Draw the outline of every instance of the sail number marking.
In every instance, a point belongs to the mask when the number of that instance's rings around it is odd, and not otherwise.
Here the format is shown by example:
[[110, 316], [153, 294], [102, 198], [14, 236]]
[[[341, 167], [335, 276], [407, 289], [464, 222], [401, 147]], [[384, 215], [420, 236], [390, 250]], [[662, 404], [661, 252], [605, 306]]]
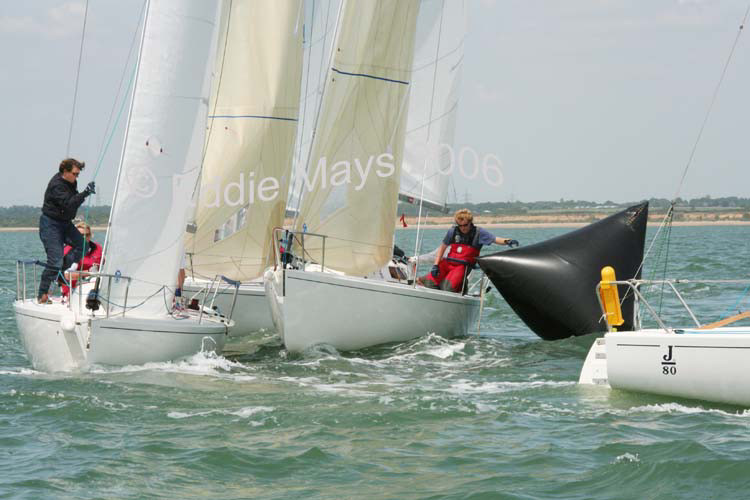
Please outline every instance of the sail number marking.
[[673, 346], [669, 344], [667, 354], [663, 355], [661, 363], [663, 375], [676, 375], [677, 371], [676, 361], [673, 355]]

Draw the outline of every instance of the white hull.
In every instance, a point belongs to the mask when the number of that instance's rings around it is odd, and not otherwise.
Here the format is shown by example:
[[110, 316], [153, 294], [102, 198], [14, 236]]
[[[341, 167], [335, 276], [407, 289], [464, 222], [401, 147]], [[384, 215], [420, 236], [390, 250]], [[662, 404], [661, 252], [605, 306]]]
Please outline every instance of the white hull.
[[605, 335], [603, 344], [594, 343], [582, 371], [580, 383], [593, 383], [618, 389], [746, 406], [750, 406], [750, 375], [747, 370], [750, 360], [750, 327], [726, 327], [707, 330], [675, 330], [682, 333], [674, 333], [656, 329], [631, 332], [612, 332]]
[[[236, 303], [231, 318], [234, 324], [229, 335], [233, 337], [248, 335], [257, 332], [273, 330], [274, 326], [263, 282], [262, 280], [241, 283], [237, 293]], [[232, 307], [234, 289], [224, 289], [217, 294], [214, 304], [218, 306], [218, 310], [224, 315], [228, 315]], [[190, 278], [186, 278], [183, 288], [183, 296], [188, 298], [210, 286], [212, 282], [205, 280], [194, 280]], [[196, 297], [203, 301], [203, 293]]]
[[385, 343], [406, 341], [431, 333], [447, 337], [466, 335], [470, 326], [476, 319], [479, 306], [479, 298], [391, 282], [337, 275], [329, 273], [290, 270], [267, 273], [266, 288], [274, 322], [288, 351], [298, 352], [317, 344], [328, 344], [341, 351], [354, 350]]
[[78, 316], [66, 306], [60, 303], [40, 305], [33, 300], [18, 300], [13, 304], [20, 338], [31, 363], [35, 369], [51, 372], [84, 370], [92, 364], [115, 365], [136, 365], [152, 362], [170, 361], [188, 357], [202, 351], [221, 351], [226, 340], [228, 325], [206, 317], [200, 322], [193, 316], [178, 319], [171, 316], [157, 318], [117, 317], [104, 318], [101, 310], [93, 317], [86, 313]]

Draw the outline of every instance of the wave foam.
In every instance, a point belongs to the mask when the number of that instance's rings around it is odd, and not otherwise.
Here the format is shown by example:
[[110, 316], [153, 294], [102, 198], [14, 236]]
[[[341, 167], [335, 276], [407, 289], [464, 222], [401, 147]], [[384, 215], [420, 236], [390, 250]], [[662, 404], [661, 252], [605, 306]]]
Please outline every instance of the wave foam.
[[640, 463], [640, 459], [638, 454], [625, 453], [617, 457], [613, 463], [617, 464], [620, 463]]
[[638, 412], [649, 413], [691, 414], [702, 414], [700, 413], [712, 414], [730, 417], [750, 417], [750, 410], [747, 409], [740, 412], [733, 413], [718, 409], [688, 406], [677, 403], [665, 403], [661, 404], [655, 404], [632, 407], [628, 410], [628, 413]]
[[33, 375], [46, 375], [46, 373], [44, 372], [26, 368], [22, 368], [19, 370], [0, 370], [0, 375], [20, 375], [24, 376]]
[[576, 382], [568, 381], [544, 381], [518, 382], [507, 382], [501, 381], [477, 383], [466, 380], [460, 380], [444, 390], [447, 392], [457, 394], [494, 393], [502, 393], [521, 390], [536, 389], [543, 387], [567, 387], [577, 385]]
[[235, 410], [211, 410], [195, 412], [191, 413], [187, 412], [172, 411], [167, 413], [167, 417], [175, 419], [181, 419], [195, 417], [204, 417], [212, 415], [231, 415], [243, 418], [247, 418], [259, 413], [273, 412], [276, 408], [272, 407], [259, 406], [257, 407], [246, 407]]
[[241, 363], [230, 360], [212, 352], [200, 352], [190, 357], [179, 361], [157, 362], [146, 363], [141, 365], [130, 365], [119, 367], [113, 367], [97, 365], [91, 367], [89, 373], [126, 373], [146, 371], [157, 371], [194, 374], [199, 375], [215, 375], [235, 369], [247, 369]]

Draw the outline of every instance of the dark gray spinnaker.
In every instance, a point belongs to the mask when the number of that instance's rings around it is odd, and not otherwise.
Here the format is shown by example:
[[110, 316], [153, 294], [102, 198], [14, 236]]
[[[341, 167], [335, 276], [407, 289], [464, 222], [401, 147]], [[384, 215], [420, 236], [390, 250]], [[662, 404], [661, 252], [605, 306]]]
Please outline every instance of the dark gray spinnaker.
[[[627, 209], [584, 227], [539, 243], [480, 257], [477, 262], [510, 306], [532, 331], [545, 340], [555, 340], [607, 330], [596, 294], [596, 285], [601, 279], [601, 268], [612, 265], [619, 281], [640, 277], [640, 265], [643, 258], [648, 211], [648, 201]], [[633, 300], [632, 293], [626, 295], [627, 287], [619, 286], [620, 298], [626, 297], [621, 308], [626, 323], [617, 328], [622, 331], [632, 329]]]

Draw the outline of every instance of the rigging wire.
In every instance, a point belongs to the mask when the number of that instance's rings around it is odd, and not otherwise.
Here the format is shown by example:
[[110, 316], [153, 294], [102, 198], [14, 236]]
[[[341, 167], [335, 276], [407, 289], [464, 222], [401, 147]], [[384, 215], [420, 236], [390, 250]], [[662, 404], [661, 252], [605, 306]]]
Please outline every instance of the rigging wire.
[[723, 68], [721, 74], [720, 78], [715, 88], [708, 108], [686, 164], [675, 194], [672, 200], [676, 200], [681, 190], [689, 168], [693, 160], [698, 146], [709, 118], [711, 114], [721, 87], [734, 54], [748, 17], [750, 14], [750, 5], [749, 3], [746, 10]]
[[66, 157], [70, 157], [70, 146], [75, 118], [78, 90], [80, 78], [82, 59], [85, 37], [87, 21], [89, 2], [90, 1], [86, 0], [80, 47], [76, 75], [70, 123], [66, 149]]
[[[651, 252], [664, 227], [668, 227], [668, 229], [663, 237], [667, 239], [667, 257], [668, 255], [668, 247], [674, 213], [674, 208], [685, 181], [689, 169], [694, 159], [697, 149], [715, 105], [718, 95], [726, 76], [728, 69], [736, 50], [741, 35], [750, 13], [750, 2], [747, 7], [728, 55], [724, 64], [718, 81], [715, 87], [708, 107], [705, 114], [679, 181], [677, 189], [672, 199], [670, 206], [641, 262], [635, 274], [637, 276]], [[664, 272], [666, 273], [666, 260], [665, 262]], [[664, 284], [662, 284], [662, 296]]]
[[[305, 119], [307, 112], [307, 102], [309, 98], [309, 87], [310, 69], [312, 61], [311, 57], [313, 44], [315, 23], [315, 8], [316, 2], [313, 0], [311, 6], [310, 41], [308, 45], [308, 58], [304, 89], [304, 93], [305, 97], [302, 109], [298, 111], [298, 116], [300, 120], [299, 127], [299, 142], [297, 150], [297, 163], [292, 157], [293, 167], [292, 174], [294, 177], [294, 181], [291, 185], [290, 193], [296, 193], [297, 175], [294, 175], [300, 162], [301, 158], [304, 135]], [[303, 44], [304, 42], [304, 25], [303, 23]], [[323, 30], [326, 31], [327, 27], [326, 25]], [[325, 38], [323, 44], [325, 45]]]
[[[123, 88], [123, 84], [126, 78], [128, 66], [127, 61], [131, 60], [138, 37], [138, 33], [145, 8], [148, 0], [144, 0], [141, 7], [138, 17], [138, 21], [132, 37], [129, 49], [117, 89], [118, 89], [114, 99], [112, 105], [105, 130], [99, 150], [97, 166], [97, 172], [109, 147], [114, 130], [119, 122], [119, 117], [122, 111], [122, 104], [121, 106], [117, 121], [113, 124], [112, 119], [117, 108], [117, 101]], [[131, 77], [128, 86], [122, 93], [124, 101], [132, 84], [132, 75]], [[113, 129], [109, 135], [109, 140], [107, 140], [107, 132], [110, 131], [110, 125]]]
[[[665, 253], [664, 258], [664, 265], [662, 273], [662, 280], [666, 280], [668, 261], [669, 263], [669, 247], [671, 238], [672, 224], [672, 216], [670, 216], [670, 219], [667, 224], [667, 229], [664, 240]], [[663, 301], [665, 284], [663, 283], [660, 289], [660, 293], [658, 311], [661, 316]], [[674, 213], [671, 209], [670, 214]]]
[[[226, 32], [224, 36], [224, 45], [222, 50], [221, 61], [219, 65], [218, 76], [216, 87], [215, 98], [213, 104], [213, 111], [209, 114], [212, 116], [216, 115], [224, 71], [224, 65], [226, 58], [227, 49], [232, 18], [233, 0], [230, 0], [227, 8]], [[214, 128], [215, 119], [210, 117], [210, 125], [204, 143], [198, 175], [197, 175], [191, 198], [196, 204], [196, 208], [199, 203], [201, 185], [203, 174], [204, 164]], [[191, 240], [193, 244], [191, 255], [195, 253], [196, 238], [194, 236]], [[189, 222], [195, 222], [195, 213], [194, 211]], [[191, 259], [191, 273], [193, 272], [192, 265], [192, 256]]]
[[[306, 174], [309, 169], [314, 141], [316, 134], [318, 123], [322, 110], [323, 100], [329, 80], [328, 75], [328, 70], [326, 70], [321, 92], [321, 96], [318, 100], [313, 124], [311, 140], [306, 159], [304, 173]], [[332, 68], [337, 41], [343, 12], [343, 2], [340, 2], [330, 50], [327, 58], [328, 64], [327, 68]], [[301, 206], [302, 192], [304, 184], [300, 185], [300, 194], [297, 200], [297, 205], [292, 225], [293, 228], [296, 227]], [[321, 57], [321, 73], [318, 78], [323, 78], [323, 63], [326, 59], [325, 54], [325, 48], [328, 31], [328, 14], [327, 14], [325, 27], [326, 33], [323, 45], [323, 53]], [[330, 3], [329, 5], [329, 13], [330, 11]]]
[[[116, 108], [118, 98], [128, 67], [127, 61], [130, 60], [139, 30], [140, 20], [143, 16], [148, 0], [144, 0], [139, 15], [139, 21], [136, 26], [131, 44], [118, 88], [108, 120], [97, 161], [92, 180], [96, 179], [101, 168], [106, 153], [109, 149], [118, 125], [122, 117], [125, 106], [128, 101], [127, 97], [133, 84], [137, 70], [137, 61], [135, 61], [128, 84], [123, 94], [119, 110], [113, 123], [112, 120], [113, 113]], [[89, 216], [93, 201], [90, 196], [84, 208], [84, 213], [83, 222], [88, 225]], [[83, 262], [87, 252], [86, 248], [87, 244], [85, 237], [84, 242], [81, 260], [78, 265], [82, 270]], [[109, 130], [109, 137], [107, 138], [107, 130]]]
[[[440, 19], [438, 25], [438, 37], [435, 52], [435, 57], [433, 73], [432, 89], [430, 99], [430, 105], [427, 124], [427, 136], [426, 143], [428, 152], [432, 126], [431, 128], [434, 109], [435, 93], [437, 74], [442, 38], [443, 22], [445, 11], [445, 0], [443, 0], [441, 7]], [[419, 206], [417, 220], [417, 232], [415, 242], [415, 257], [421, 254], [421, 248], [420, 235], [422, 215], [424, 200], [425, 176], [427, 172], [429, 153], [424, 156], [423, 168], [421, 184]], [[418, 262], [415, 262], [414, 269], [414, 289], [417, 285], [417, 278]]]

